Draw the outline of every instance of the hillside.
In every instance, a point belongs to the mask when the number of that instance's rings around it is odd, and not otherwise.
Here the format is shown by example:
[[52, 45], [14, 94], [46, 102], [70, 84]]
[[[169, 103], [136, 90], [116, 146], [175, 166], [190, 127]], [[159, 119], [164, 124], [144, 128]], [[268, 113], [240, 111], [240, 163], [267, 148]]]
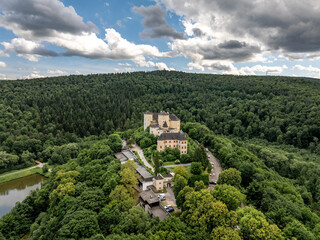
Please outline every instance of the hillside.
[[142, 122], [142, 113], [147, 110], [154, 111], [166, 110], [175, 113], [183, 122], [194, 121], [205, 124], [217, 134], [232, 135], [247, 139], [256, 137], [283, 144], [287, 144], [317, 152], [319, 147], [320, 129], [318, 124], [320, 120], [320, 81], [298, 78], [277, 77], [233, 76], [198, 74], [191, 74], [179, 72], [155, 71], [153, 72], [138, 72], [134, 73], [61, 77], [23, 81], [0, 81], [0, 151], [5, 151], [9, 155], [2, 157], [10, 160], [8, 164], [2, 163], [1, 168], [10, 170], [17, 165], [24, 166], [34, 158], [43, 159], [41, 154], [47, 146], [60, 145], [70, 142], [74, 142], [80, 137], [105, 133], [110, 133], [115, 129], [123, 130], [128, 128], [140, 126]]
[[[320, 84], [319, 80], [298, 78], [214, 75], [161, 71], [118, 74], [61, 77], [21, 81], [0, 81], [0, 173], [30, 165], [36, 159], [56, 166], [41, 190], [35, 192], [0, 220], [0, 232], [7, 238], [18, 239], [29, 232], [31, 239], [66, 239], [71, 238], [108, 239], [219, 239], [222, 235], [234, 239], [320, 239], [320, 166], [319, 140], [320, 136]], [[127, 185], [123, 172], [128, 170], [112, 157], [121, 147], [121, 137], [125, 137], [132, 141], [143, 142], [148, 158], [152, 153], [155, 139], [141, 130], [145, 110], [156, 111], [164, 110], [175, 114], [183, 121], [182, 128], [189, 137], [202, 143], [219, 159], [223, 168], [241, 175], [236, 181], [231, 175], [220, 181], [213, 191], [207, 191], [203, 181], [194, 182], [195, 176], [177, 172], [175, 195], [182, 213], [161, 222], [156, 219], [152, 219], [139, 208], [135, 207], [131, 187]], [[192, 161], [196, 158], [194, 149], [189, 157]], [[238, 208], [243, 200], [248, 207]], [[219, 218], [214, 214], [219, 211]]]

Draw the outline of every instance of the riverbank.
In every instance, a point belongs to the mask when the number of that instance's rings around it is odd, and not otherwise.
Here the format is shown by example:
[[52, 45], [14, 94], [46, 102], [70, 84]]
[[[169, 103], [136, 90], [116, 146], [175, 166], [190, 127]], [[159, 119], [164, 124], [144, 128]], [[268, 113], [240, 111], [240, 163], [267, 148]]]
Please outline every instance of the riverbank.
[[2, 183], [16, 179], [24, 177], [35, 174], [40, 174], [46, 177], [49, 177], [50, 172], [44, 173], [43, 172], [42, 167], [40, 167], [34, 166], [36, 167], [31, 167], [24, 169], [16, 170], [6, 173], [0, 175], [0, 183]]

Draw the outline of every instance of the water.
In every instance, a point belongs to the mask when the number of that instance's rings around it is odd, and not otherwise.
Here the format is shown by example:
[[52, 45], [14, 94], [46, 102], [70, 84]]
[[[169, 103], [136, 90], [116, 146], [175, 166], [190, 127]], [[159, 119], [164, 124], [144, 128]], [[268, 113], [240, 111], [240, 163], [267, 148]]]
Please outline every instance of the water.
[[21, 202], [29, 195], [31, 190], [34, 190], [38, 188], [41, 188], [41, 183], [45, 181], [47, 178], [39, 174], [36, 174], [17, 179], [3, 183], [0, 183], [0, 218], [5, 214], [7, 213], [15, 206], [16, 202], [20, 201]]

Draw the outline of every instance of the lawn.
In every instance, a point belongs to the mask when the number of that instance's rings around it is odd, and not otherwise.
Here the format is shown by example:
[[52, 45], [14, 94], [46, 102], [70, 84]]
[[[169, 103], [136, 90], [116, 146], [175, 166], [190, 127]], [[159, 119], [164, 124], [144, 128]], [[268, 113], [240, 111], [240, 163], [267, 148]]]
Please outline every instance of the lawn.
[[[18, 172], [24, 169], [22, 169], [13, 171], [4, 173], [0, 175], [0, 183], [6, 182], [12, 180], [23, 177], [38, 173], [43, 175], [47, 177], [48, 177], [50, 173], [49, 172], [45, 174], [42, 173], [42, 168], [38, 167], [30, 169], [28, 167], [27, 169], [21, 172]], [[10, 173], [14, 173], [9, 175], [6, 175]]]
[[[183, 166], [189, 174], [191, 174], [190, 170], [191, 172], [191, 165], [187, 165], [189, 166]], [[168, 170], [174, 172], [174, 168], [176, 167], [167, 167]]]

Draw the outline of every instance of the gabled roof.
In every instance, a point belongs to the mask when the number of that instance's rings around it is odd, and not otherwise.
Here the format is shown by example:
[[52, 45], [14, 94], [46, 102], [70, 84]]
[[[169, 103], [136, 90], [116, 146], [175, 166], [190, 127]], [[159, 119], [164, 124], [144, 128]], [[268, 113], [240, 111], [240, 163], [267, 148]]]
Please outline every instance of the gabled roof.
[[168, 126], [166, 120], [163, 125], [164, 128], [167, 128]]
[[169, 117], [170, 120], [173, 121], [180, 121], [180, 119], [174, 114], [170, 114]]
[[148, 111], [146, 111], [145, 114], [152, 114], [152, 112]]
[[159, 137], [158, 139], [159, 141], [164, 140], [187, 140], [186, 136], [184, 132], [181, 131], [177, 133], [162, 133]]
[[159, 174], [154, 178], [157, 180], [162, 180], [164, 178]]
[[169, 172], [165, 177], [166, 178], [170, 178], [174, 176]]

